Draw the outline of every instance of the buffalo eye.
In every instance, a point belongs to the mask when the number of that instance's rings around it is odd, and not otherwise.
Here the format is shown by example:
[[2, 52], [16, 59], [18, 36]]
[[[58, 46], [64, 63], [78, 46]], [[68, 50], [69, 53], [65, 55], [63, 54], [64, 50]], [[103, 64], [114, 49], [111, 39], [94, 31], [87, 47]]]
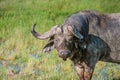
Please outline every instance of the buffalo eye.
[[55, 42], [58, 42], [59, 40], [60, 39], [55, 39]]

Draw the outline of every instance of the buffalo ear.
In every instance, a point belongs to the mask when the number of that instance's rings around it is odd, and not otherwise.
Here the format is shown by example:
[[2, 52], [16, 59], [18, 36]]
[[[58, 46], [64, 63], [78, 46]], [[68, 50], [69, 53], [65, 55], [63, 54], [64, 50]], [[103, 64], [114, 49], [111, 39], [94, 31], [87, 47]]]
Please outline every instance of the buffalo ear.
[[52, 50], [53, 48], [54, 50], [54, 41], [51, 37], [50, 39], [46, 45], [44, 46], [43, 51], [44, 52], [48, 52]]

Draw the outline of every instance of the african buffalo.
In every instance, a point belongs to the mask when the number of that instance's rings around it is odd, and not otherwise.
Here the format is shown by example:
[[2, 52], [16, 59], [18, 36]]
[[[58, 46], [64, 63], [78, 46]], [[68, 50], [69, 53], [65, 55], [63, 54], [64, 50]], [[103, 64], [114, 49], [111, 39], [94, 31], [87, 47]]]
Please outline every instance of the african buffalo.
[[[120, 63], [120, 40], [120, 32], [118, 32], [120, 29], [120, 14], [116, 13], [112, 14], [104, 14], [94, 11], [84, 10], [86, 11], [81, 11], [66, 18], [66, 20], [62, 23], [64, 24], [54, 26], [51, 30], [42, 34], [37, 33], [34, 29], [35, 27], [35, 23], [32, 27], [31, 31], [34, 36], [39, 39], [45, 39], [50, 38], [48, 42], [43, 49], [44, 52], [46, 52], [50, 51], [55, 48], [58, 52], [58, 55], [65, 60], [68, 58], [70, 58], [74, 64], [76, 68], [78, 74], [81, 79], [82, 80], [90, 80], [96, 63], [99, 60], [110, 62]], [[88, 35], [88, 33], [94, 34], [99, 36], [99, 37], [92, 35]]]

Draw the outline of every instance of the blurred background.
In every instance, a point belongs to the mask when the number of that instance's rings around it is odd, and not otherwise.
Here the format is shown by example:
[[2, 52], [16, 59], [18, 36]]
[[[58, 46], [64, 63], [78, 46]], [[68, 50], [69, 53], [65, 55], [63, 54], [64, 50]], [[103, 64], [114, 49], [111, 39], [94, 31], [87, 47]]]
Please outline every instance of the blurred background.
[[[60, 58], [58, 56], [56, 50], [54, 50], [50, 53], [44, 53], [43, 54], [42, 49], [47, 40], [42, 41], [37, 39], [32, 36], [30, 31], [32, 24], [37, 23], [36, 31], [42, 33], [48, 30], [53, 26], [57, 24], [61, 24], [67, 16], [79, 11], [80, 10], [94, 10], [99, 11], [105, 13], [113, 13], [120, 12], [120, 0], [0, 0], [0, 80], [79, 80], [79, 79], [72, 64], [70, 60], [64, 61]], [[120, 80], [120, 65], [111, 63], [102, 62], [98, 62], [95, 68], [94, 74], [93, 75], [92, 80]]]

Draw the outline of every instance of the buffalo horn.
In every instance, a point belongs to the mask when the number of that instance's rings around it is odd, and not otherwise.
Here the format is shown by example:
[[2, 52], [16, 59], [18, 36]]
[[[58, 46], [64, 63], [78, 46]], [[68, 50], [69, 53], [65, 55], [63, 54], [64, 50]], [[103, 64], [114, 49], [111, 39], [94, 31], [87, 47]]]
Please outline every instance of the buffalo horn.
[[50, 30], [49, 31], [42, 34], [37, 33], [35, 30], [35, 28], [36, 24], [33, 24], [31, 30], [31, 34], [32, 32], [33, 36], [39, 39], [46, 39], [52, 36], [56, 33], [58, 25], [55, 26]]
[[77, 28], [73, 26], [69, 26], [69, 30], [73, 33], [72, 34], [81, 40], [85, 39], [84, 38], [84, 36], [76, 29]]

